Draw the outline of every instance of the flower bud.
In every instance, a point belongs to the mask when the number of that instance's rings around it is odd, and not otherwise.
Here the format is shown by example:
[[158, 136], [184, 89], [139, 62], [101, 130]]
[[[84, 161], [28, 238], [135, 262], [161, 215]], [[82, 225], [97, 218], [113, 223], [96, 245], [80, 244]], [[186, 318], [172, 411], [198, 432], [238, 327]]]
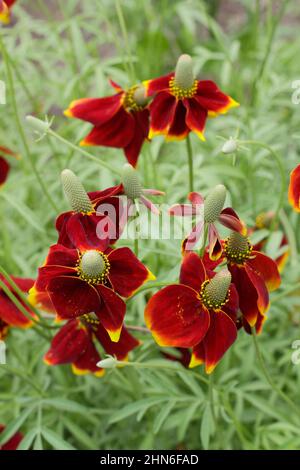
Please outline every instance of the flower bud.
[[107, 368], [113, 368], [117, 367], [118, 363], [117, 359], [116, 359], [112, 356], [110, 356], [102, 360], [97, 363], [97, 367], [106, 369]]
[[238, 148], [238, 144], [236, 140], [231, 137], [223, 144], [222, 151], [224, 154], [228, 154], [236, 152]]
[[134, 169], [132, 165], [126, 163], [123, 167], [122, 178], [122, 182], [124, 189], [125, 194], [129, 199], [133, 200], [137, 199], [141, 197], [143, 193], [143, 189], [141, 184], [139, 178], [138, 172]]
[[74, 212], [87, 214], [93, 211], [93, 207], [91, 202], [82, 184], [76, 175], [69, 169], [64, 169], [61, 174], [61, 179], [64, 191], [67, 198], [71, 207]]
[[227, 269], [223, 269], [214, 276], [211, 280], [207, 281], [202, 285], [201, 292], [201, 298], [206, 307], [214, 309], [218, 309], [225, 305], [228, 292], [231, 282], [231, 274]]
[[44, 121], [37, 118], [31, 115], [27, 115], [26, 118], [27, 123], [36, 131], [41, 132], [39, 133], [45, 134], [48, 132], [51, 127], [51, 122]]
[[204, 219], [205, 223], [213, 223], [217, 221], [223, 208], [225, 202], [226, 196], [226, 190], [225, 186], [220, 184], [211, 190], [205, 199], [204, 204]]
[[191, 57], [187, 54], [183, 54], [178, 59], [175, 71], [175, 84], [182, 89], [190, 89], [194, 84], [195, 78], [193, 70], [193, 62]]

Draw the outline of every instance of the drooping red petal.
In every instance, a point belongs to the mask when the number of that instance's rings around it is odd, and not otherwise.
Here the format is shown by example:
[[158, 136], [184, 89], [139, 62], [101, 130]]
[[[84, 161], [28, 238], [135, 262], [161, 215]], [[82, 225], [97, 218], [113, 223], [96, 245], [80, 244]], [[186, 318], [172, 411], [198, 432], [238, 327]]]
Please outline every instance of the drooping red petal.
[[145, 310], [145, 319], [147, 327], [149, 328], [156, 342], [161, 346], [170, 346], [187, 348], [192, 347], [199, 343], [205, 335], [209, 326], [209, 313], [202, 305], [197, 292], [189, 287], [179, 284], [177, 285], [171, 285], [164, 288], [153, 296], [149, 301]]
[[122, 101], [123, 93], [119, 93], [112, 96], [101, 98], [87, 98], [76, 100], [71, 103], [69, 107], [64, 113], [66, 116], [80, 119], [91, 123], [96, 126], [102, 125], [113, 118], [122, 106]]
[[[0, 291], [0, 319], [9, 325], [21, 328], [26, 328], [32, 325], [32, 321], [23, 314], [17, 307], [13, 302], [13, 301], [9, 299], [3, 291]], [[34, 315], [30, 311], [28, 307], [17, 297], [17, 298], [26, 310], [28, 311], [29, 315]]]
[[179, 282], [192, 288], [196, 291], [199, 292], [201, 288], [202, 283], [206, 280], [206, 273], [205, 268], [201, 259], [198, 254], [194, 253], [195, 252], [185, 253], [181, 266]]
[[129, 248], [125, 247], [121, 247], [111, 251], [108, 257], [110, 264], [109, 279], [114, 290], [120, 295], [124, 297], [128, 297], [131, 295], [142, 285], [149, 279], [154, 279], [154, 276], [150, 272], [139, 260]]
[[188, 196], [188, 198], [191, 202], [193, 205], [198, 206], [202, 206], [204, 203], [204, 199], [203, 197], [200, 193], [196, 192], [190, 192]]
[[218, 219], [220, 223], [231, 230], [241, 233], [242, 235], [246, 235], [247, 234], [247, 230], [245, 224], [240, 220], [238, 216], [233, 209], [228, 207], [228, 208], [223, 209]]
[[185, 107], [187, 111], [186, 116], [186, 123], [188, 128], [192, 131], [196, 133], [199, 138], [203, 141], [205, 141], [205, 138], [203, 134], [207, 117], [207, 111], [193, 98], [188, 99], [184, 99], [183, 102]]
[[163, 91], [158, 94], [151, 103], [149, 107], [151, 120], [150, 121], [150, 126], [149, 137], [150, 139], [156, 135], [162, 134], [166, 135], [173, 120], [173, 119], [177, 104], [176, 98], [172, 95], [167, 92]]
[[102, 306], [103, 302], [102, 302], [97, 290], [86, 282], [77, 277], [58, 276], [51, 279], [48, 284], [47, 289], [58, 316], [63, 319], [69, 319], [93, 312], [97, 312]]
[[150, 200], [144, 196], [142, 195], [139, 200], [145, 207], [153, 213], [153, 214], [158, 215], [160, 214], [160, 211], [158, 207]]
[[106, 199], [111, 198], [111, 197], [124, 194], [124, 189], [121, 183], [120, 185], [113, 186], [101, 191], [97, 191], [89, 192], [87, 193], [93, 205], [95, 205], [101, 202], [106, 201]]
[[247, 262], [248, 265], [262, 277], [269, 291], [276, 290], [280, 286], [281, 280], [280, 276], [276, 262], [266, 255], [258, 251], [253, 251], [251, 258]]
[[225, 312], [221, 311], [216, 312], [212, 311], [210, 314], [210, 326], [208, 331], [203, 340], [203, 344], [205, 355], [205, 370], [209, 375], [214, 369], [225, 353], [237, 338], [237, 329], [234, 322], [231, 319]]
[[6, 160], [5, 158], [0, 156], [0, 186], [4, 184], [7, 179], [10, 168], [10, 166]]
[[[22, 433], [18, 432], [17, 432], [5, 443], [1, 446], [0, 445], [0, 450], [9, 451], [17, 450], [18, 447], [23, 438], [23, 437]], [[0, 434], [5, 430], [5, 426], [1, 424], [0, 425]]]
[[187, 237], [185, 241], [184, 242], [184, 250], [187, 251], [193, 250], [193, 249], [197, 243], [200, 239], [203, 232], [204, 224], [204, 220], [200, 220], [195, 226]]
[[148, 108], [143, 110], [135, 113], [133, 113], [134, 123], [134, 131], [132, 139], [124, 149], [124, 152], [128, 162], [134, 167], [136, 167], [139, 155], [141, 151], [142, 146], [144, 142], [148, 137], [149, 131], [149, 112]]
[[145, 92], [146, 96], [151, 96], [156, 93], [162, 91], [169, 90], [169, 85], [170, 79], [174, 76], [174, 72], [173, 72], [163, 76], [159, 77], [155, 79], [144, 81], [143, 84], [146, 90]]
[[219, 114], [223, 114], [227, 112], [230, 108], [235, 107], [240, 105], [229, 96], [225, 95], [217, 86], [213, 81], [207, 80], [198, 81], [198, 86], [197, 93], [195, 98], [198, 102], [204, 109], [208, 111], [209, 117], [213, 117]]
[[72, 367], [73, 372], [78, 375], [82, 375], [92, 373], [97, 376], [103, 376], [105, 372], [104, 369], [97, 367], [97, 363], [101, 360], [101, 358], [93, 342], [90, 340], [87, 345], [87, 347], [81, 355], [73, 362]]
[[121, 332], [124, 318], [126, 311], [126, 304], [113, 290], [102, 285], [98, 285], [97, 290], [102, 300], [101, 307], [95, 312], [99, 318], [102, 325], [105, 329], [109, 335], [110, 339], [114, 342], [118, 342], [120, 337]]
[[100, 324], [95, 332], [97, 338], [101, 344], [107, 354], [114, 356], [121, 361], [127, 359], [128, 353], [138, 346], [139, 346], [140, 342], [133, 336], [129, 332], [125, 327], [122, 328], [119, 340], [118, 342], [112, 342], [108, 334], [101, 324]]
[[211, 260], [215, 261], [219, 259], [222, 255], [223, 249], [220, 237], [216, 228], [213, 224], [210, 224], [209, 229], [209, 256]]
[[289, 185], [288, 198], [290, 203], [294, 209], [298, 212], [300, 212], [300, 164], [291, 172], [290, 177], [290, 181]]
[[257, 294], [257, 305], [260, 313], [263, 314], [268, 310], [269, 306], [269, 296], [268, 291], [266, 287], [266, 285], [262, 277], [255, 271], [254, 271], [248, 263], [245, 263], [245, 270], [247, 274], [248, 277], [252, 283], [256, 290]]
[[86, 327], [82, 325], [79, 319], [73, 319], [66, 322], [52, 340], [50, 348], [44, 357], [45, 362], [50, 365], [65, 364], [74, 362], [84, 353], [88, 346], [88, 344], [91, 340], [90, 334]]
[[181, 100], [179, 100], [177, 104], [175, 112], [171, 123], [166, 136], [166, 140], [168, 141], [181, 140], [185, 138], [190, 131], [186, 123], [186, 109]]
[[90, 133], [81, 141], [80, 145], [87, 146], [98, 146], [96, 145], [120, 148], [125, 148], [133, 138], [134, 128], [134, 120], [131, 113], [126, 112], [124, 108], [120, 108], [118, 112], [113, 117], [113, 118], [102, 124], [94, 127]]
[[205, 362], [205, 352], [204, 348], [203, 341], [193, 347], [192, 353], [189, 365], [189, 368], [191, 368], [201, 365]]
[[237, 319], [237, 314], [239, 307], [239, 298], [237, 290], [233, 282], [230, 286], [229, 291], [229, 297], [228, 301], [223, 308], [224, 311], [235, 323]]
[[188, 204], [174, 204], [174, 205], [170, 207], [168, 211], [169, 215], [176, 216], [190, 216], [197, 215], [198, 213], [197, 209], [194, 205]]
[[120, 197], [111, 197], [100, 201], [95, 207], [97, 216], [99, 216], [99, 220], [97, 224], [96, 230], [96, 234], [98, 238], [105, 240], [105, 237], [109, 239], [110, 244], [114, 243], [118, 240], [122, 233], [126, 225], [127, 221], [127, 214], [126, 209], [122, 200]]

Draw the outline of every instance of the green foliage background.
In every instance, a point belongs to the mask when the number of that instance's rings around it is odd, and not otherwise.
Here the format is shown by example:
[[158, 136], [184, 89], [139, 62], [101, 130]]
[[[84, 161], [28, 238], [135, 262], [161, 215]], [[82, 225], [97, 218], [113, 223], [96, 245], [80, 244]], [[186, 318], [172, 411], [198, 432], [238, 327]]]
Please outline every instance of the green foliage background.
[[[77, 173], [88, 190], [104, 188], [118, 182], [116, 176], [54, 139], [47, 137], [36, 143], [24, 120], [26, 114], [55, 116], [53, 129], [75, 144], [85, 135], [89, 126], [62, 116], [62, 112], [75, 97], [102, 96], [111, 92], [106, 78], [110, 77], [125, 87], [131, 85], [126, 70], [130, 51], [138, 80], [148, 79], [172, 70], [179, 54], [185, 52], [193, 56], [197, 73], [202, 77], [215, 79], [221, 88], [240, 102], [242, 107], [208, 123], [205, 144], [192, 135], [195, 171], [195, 189], [205, 194], [211, 186], [222, 183], [229, 189], [232, 205], [250, 227], [259, 212], [276, 209], [281, 182], [276, 163], [268, 151], [257, 147], [239, 150], [235, 166], [231, 157], [221, 154], [222, 139], [238, 133], [243, 140], [254, 139], [268, 144], [279, 153], [286, 175], [286, 192], [290, 170], [299, 164], [300, 107], [292, 103], [293, 81], [300, 79], [299, 62], [299, 36], [300, 6], [298, 1], [237, 1], [163, 0], [38, 1], [20, 0], [14, 9], [15, 19], [13, 27], [1, 27], [1, 35], [11, 60], [18, 112], [33, 161], [59, 211], [68, 209], [60, 186], [60, 171], [67, 166]], [[41, 360], [50, 343], [34, 331], [12, 330], [7, 341], [8, 364], [0, 367], [0, 421], [8, 425], [6, 437], [19, 428], [25, 435], [21, 448], [90, 449], [172, 449], [177, 447], [192, 449], [294, 449], [300, 446], [299, 417], [268, 384], [259, 367], [251, 337], [243, 332], [216, 369], [210, 396], [208, 380], [201, 368], [188, 370], [163, 360], [150, 336], [141, 337], [143, 344], [130, 358], [139, 364], [109, 371], [103, 378], [73, 376], [68, 366], [48, 368]], [[9, 180], [0, 193], [1, 226], [0, 262], [11, 274], [34, 277], [56, 235], [54, 228], [55, 212], [39, 185], [26, 154], [14, 114], [12, 96], [8, 93], [7, 106], [0, 106], [0, 143], [18, 151], [24, 158], [15, 162]], [[262, 335], [258, 339], [268, 370], [274, 381], [294, 402], [299, 403], [300, 367], [291, 363], [292, 342], [299, 338], [300, 275], [299, 270], [300, 218], [289, 206], [286, 196], [281, 221], [290, 241], [292, 254], [284, 271], [282, 286], [272, 297], [272, 303]], [[188, 191], [188, 173], [185, 142], [164, 144], [159, 137], [150, 144], [157, 175], [153, 171], [147, 145], [139, 161], [139, 168], [145, 185], [165, 190], [167, 203], [184, 201]], [[140, 248], [141, 258], [162, 281], [176, 281], [180, 262], [180, 241], [143, 241]], [[148, 291], [128, 303], [127, 323], [142, 325]], [[92, 153], [120, 169], [125, 160], [122, 151], [93, 147]], [[118, 2], [122, 7], [128, 34], [128, 49], [123, 37], [116, 8]], [[280, 229], [271, 235], [266, 249], [271, 256], [277, 254]], [[1, 60], [0, 78], [6, 80], [4, 64]], [[212, 415], [212, 396], [216, 420]]]

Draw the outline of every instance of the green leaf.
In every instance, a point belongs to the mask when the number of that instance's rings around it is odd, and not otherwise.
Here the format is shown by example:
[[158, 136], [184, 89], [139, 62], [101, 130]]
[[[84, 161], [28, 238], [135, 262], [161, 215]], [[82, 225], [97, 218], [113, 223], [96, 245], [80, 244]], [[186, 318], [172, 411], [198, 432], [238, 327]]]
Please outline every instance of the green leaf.
[[37, 430], [34, 428], [35, 429], [31, 429], [23, 438], [19, 445], [17, 450], [28, 450], [31, 446], [37, 434]]
[[156, 434], [160, 431], [161, 427], [171, 412], [173, 408], [176, 404], [176, 400], [172, 400], [170, 401], [164, 406], [163, 406], [161, 410], [156, 417], [154, 421], [153, 427], [153, 431], [155, 435]]
[[1, 433], [0, 438], [0, 446], [1, 446], [6, 442], [17, 432], [18, 432], [21, 427], [31, 413], [33, 409], [32, 407], [28, 409], [26, 409], [13, 421], [8, 424], [3, 432]]
[[203, 446], [206, 451], [209, 447], [210, 438], [212, 433], [213, 425], [213, 418], [212, 416], [210, 404], [208, 403], [205, 407], [204, 412], [202, 416], [202, 418], [200, 430], [200, 438]]
[[151, 407], [155, 405], [163, 402], [167, 400], [167, 397], [161, 398], [162, 397], [158, 398], [149, 398], [137, 401], [138, 402], [131, 403], [120, 410], [113, 414], [109, 421], [111, 425], [112, 424], [122, 420], [132, 415], [137, 413], [142, 410], [146, 410]]
[[75, 448], [70, 444], [63, 439], [60, 435], [53, 431], [47, 428], [43, 428], [41, 432], [42, 432], [42, 435], [47, 442], [56, 450], [75, 450]]

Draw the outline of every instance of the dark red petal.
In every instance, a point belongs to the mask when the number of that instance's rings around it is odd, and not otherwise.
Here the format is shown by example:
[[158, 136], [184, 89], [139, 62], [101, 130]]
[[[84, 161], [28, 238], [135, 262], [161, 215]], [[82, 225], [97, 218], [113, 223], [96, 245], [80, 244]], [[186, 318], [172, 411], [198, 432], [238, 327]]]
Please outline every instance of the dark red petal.
[[82, 374], [92, 373], [97, 376], [103, 376], [105, 370], [98, 367], [97, 368], [97, 364], [101, 358], [95, 346], [91, 340], [87, 343], [87, 347], [83, 353], [73, 362], [72, 367], [73, 372], [78, 375], [84, 375]]
[[97, 249], [101, 251], [105, 251], [109, 244], [109, 239], [107, 236], [103, 239], [100, 239], [97, 234], [97, 225], [101, 219], [97, 214], [86, 215], [82, 214], [75, 214], [70, 217], [66, 224], [66, 231], [72, 244], [81, 251], [92, 249]]
[[149, 279], [154, 279], [154, 276], [150, 272], [139, 260], [129, 248], [125, 247], [121, 247], [114, 250], [110, 253], [108, 257], [110, 264], [109, 279], [114, 290], [120, 295], [124, 297], [128, 297], [131, 295], [142, 285]]
[[181, 100], [179, 101], [178, 101], [173, 119], [167, 133], [166, 140], [170, 141], [175, 140], [181, 140], [185, 138], [190, 131], [187, 125], [186, 124], [186, 109]]
[[237, 336], [237, 329], [234, 322], [231, 319], [225, 312], [220, 311], [216, 312], [212, 311], [210, 314], [210, 326], [208, 331], [204, 338], [203, 343], [205, 354], [205, 369], [208, 374], [212, 372], [225, 353], [234, 342]]
[[196, 291], [199, 292], [201, 288], [202, 283], [206, 280], [206, 272], [202, 260], [195, 252], [191, 252], [184, 255], [181, 267], [180, 274], [180, 283], [188, 286], [192, 288]]
[[235, 323], [237, 319], [237, 314], [239, 307], [239, 298], [237, 290], [234, 284], [230, 285], [229, 293], [229, 297], [228, 301], [223, 308], [224, 311]]
[[219, 259], [222, 256], [223, 248], [218, 232], [216, 228], [213, 224], [210, 224], [209, 229], [209, 256], [211, 260], [215, 261]]
[[188, 196], [188, 198], [192, 203], [193, 205], [197, 206], [202, 207], [204, 203], [204, 199], [202, 195], [200, 193], [196, 192], [190, 192]]
[[289, 185], [288, 198], [290, 203], [297, 212], [300, 212], [300, 164], [291, 172], [290, 177], [290, 181]]
[[205, 126], [207, 115], [207, 111], [201, 107], [195, 99], [191, 98], [192, 99], [184, 99], [183, 102], [187, 110], [186, 118], [186, 122], [187, 126], [191, 131], [195, 132], [200, 139], [204, 141], [205, 139], [203, 134]]
[[196, 98], [200, 105], [209, 112], [209, 116], [213, 117], [221, 113], [226, 113], [230, 108], [235, 107], [240, 105], [229, 96], [220, 91], [216, 84], [212, 81], [208, 80], [198, 81], [198, 88]]
[[126, 147], [133, 138], [134, 128], [134, 120], [132, 114], [124, 110], [124, 108], [121, 108], [113, 118], [101, 125], [95, 126], [89, 134], [81, 141], [80, 145], [87, 146], [95, 146], [99, 145], [120, 148]]
[[245, 318], [250, 325], [255, 325], [257, 318], [259, 314], [259, 309], [257, 304], [258, 300], [257, 292], [255, 288], [249, 278], [245, 270], [244, 266], [240, 267], [236, 265], [229, 265], [228, 267], [232, 275], [232, 281], [236, 288], [239, 296], [239, 306], [242, 313]]
[[121, 198], [117, 197], [111, 197], [100, 201], [95, 207], [97, 216], [100, 217], [98, 222], [96, 231], [97, 237], [105, 240], [106, 235], [109, 239], [110, 243], [114, 243], [118, 240], [122, 233], [127, 222], [127, 214], [126, 209]]
[[122, 184], [119, 185], [115, 186], [113, 186], [101, 191], [88, 192], [88, 195], [93, 204], [95, 205], [101, 202], [101, 201], [105, 201], [108, 198], [112, 198], [110, 197], [124, 194], [124, 190]]
[[[19, 287], [19, 289], [26, 293], [28, 293], [28, 292], [34, 284], [34, 279], [27, 278], [23, 278], [12, 276], [10, 276], [11, 280]], [[3, 283], [12, 291], [14, 290], [10, 283], [4, 277], [1, 273], [0, 278]], [[1, 292], [1, 288], [0, 286], [0, 290]]]
[[192, 354], [189, 365], [190, 368], [192, 368], [202, 364], [205, 362], [205, 352], [204, 348], [203, 341], [193, 347]]
[[118, 342], [120, 337], [121, 332], [124, 318], [126, 311], [126, 304], [113, 290], [102, 285], [98, 285], [97, 289], [102, 301], [101, 307], [97, 310], [96, 314], [97, 314], [101, 323], [109, 335], [112, 342]]
[[79, 278], [73, 277], [59, 276], [50, 280], [47, 287], [47, 290], [50, 296], [52, 302], [59, 317], [63, 319], [69, 319], [93, 312], [98, 311], [101, 307], [102, 303], [99, 294], [95, 288]]
[[71, 103], [69, 108], [65, 111], [65, 115], [69, 117], [73, 117], [89, 122], [93, 125], [98, 126], [103, 124], [114, 117], [121, 107], [122, 105], [122, 101], [123, 93], [119, 93], [110, 97], [98, 98], [87, 98], [76, 100]]
[[174, 72], [173, 72], [163, 76], [159, 77], [155, 79], [144, 81], [143, 84], [146, 90], [146, 96], [151, 96], [156, 93], [162, 91], [167, 90], [169, 89], [169, 85], [170, 79], [174, 76]]
[[67, 267], [75, 267], [78, 261], [78, 251], [75, 249], [71, 249], [67, 248], [60, 244], [56, 244], [51, 246], [44, 264], [44, 266], [53, 265]]
[[134, 133], [132, 139], [124, 149], [125, 155], [129, 163], [134, 167], [136, 167], [138, 159], [142, 146], [144, 142], [148, 137], [149, 131], [149, 109], [144, 109], [143, 111], [137, 112], [133, 114], [134, 122], [135, 120], [134, 127]]
[[10, 170], [10, 166], [6, 160], [2, 157], [0, 155], [0, 186], [4, 184], [8, 176], [9, 170]]
[[135, 337], [131, 335], [125, 327], [122, 328], [120, 337], [118, 342], [112, 342], [108, 334], [101, 324], [100, 324], [95, 332], [95, 334], [104, 349], [107, 354], [114, 356], [119, 360], [125, 360], [127, 357], [129, 352], [136, 348], [140, 343]]
[[156, 135], [163, 134], [167, 134], [168, 131], [173, 119], [177, 104], [175, 97], [167, 92], [160, 92], [154, 99], [149, 108], [151, 117], [149, 137], [150, 139]]
[[233, 230], [242, 234], [242, 235], [246, 235], [247, 234], [247, 230], [245, 224], [240, 220], [238, 216], [232, 208], [226, 208], [224, 209], [223, 209], [218, 219], [220, 223], [231, 230]]
[[203, 308], [198, 293], [189, 287], [179, 284], [166, 287], [154, 295], [149, 301], [145, 310], [145, 319], [147, 327], [151, 330], [155, 340], [160, 346], [189, 347], [193, 347], [201, 341], [207, 332], [209, 325], [209, 315], [207, 310]]
[[257, 293], [257, 305], [260, 313], [263, 314], [268, 310], [269, 306], [269, 296], [268, 291], [266, 287], [266, 285], [263, 279], [257, 272], [253, 270], [249, 264], [248, 265], [248, 261], [245, 265], [245, 268], [247, 275], [255, 288]]
[[[6, 295], [5, 293], [0, 291], [0, 320], [11, 326], [19, 327], [24, 328], [30, 327], [32, 323], [16, 306]], [[23, 302], [21, 302], [24, 308], [30, 313], [31, 313], [28, 308]]]
[[[18, 447], [23, 438], [23, 436], [20, 432], [16, 432], [4, 445], [0, 446], [0, 450], [4, 450], [9, 451], [17, 450]], [[0, 424], [0, 436], [2, 431], [4, 431], [5, 427], [4, 425]]]
[[50, 348], [44, 358], [45, 362], [50, 365], [65, 364], [74, 362], [84, 353], [88, 346], [88, 344], [91, 340], [91, 335], [85, 326], [81, 324], [80, 319], [73, 319], [66, 322], [52, 340]]
[[46, 291], [48, 285], [51, 280], [59, 276], [75, 276], [77, 273], [76, 268], [67, 267], [61, 266], [52, 265], [48, 266], [44, 266], [38, 269], [38, 276], [34, 286], [37, 291], [42, 292]]
[[269, 291], [276, 290], [280, 286], [281, 280], [280, 276], [276, 262], [266, 255], [262, 253], [257, 251], [252, 251], [252, 257], [248, 260], [247, 264], [262, 277]]

